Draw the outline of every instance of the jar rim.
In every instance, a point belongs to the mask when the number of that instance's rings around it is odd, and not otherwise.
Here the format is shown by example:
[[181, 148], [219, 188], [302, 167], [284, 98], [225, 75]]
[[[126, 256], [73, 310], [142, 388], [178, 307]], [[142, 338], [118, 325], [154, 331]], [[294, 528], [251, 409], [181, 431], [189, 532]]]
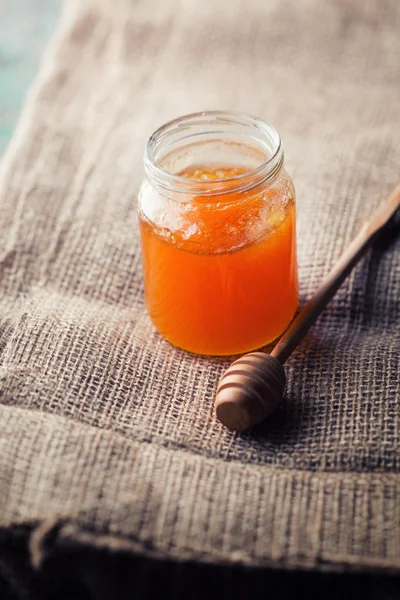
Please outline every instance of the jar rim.
[[[196, 194], [212, 195], [244, 191], [273, 179], [280, 173], [283, 165], [283, 146], [277, 130], [269, 123], [253, 115], [239, 111], [230, 111], [212, 110], [187, 114], [169, 121], [161, 126], [149, 137], [145, 146], [144, 163], [146, 176], [162, 188], [171, 191]], [[194, 179], [172, 173], [158, 164], [157, 153], [163, 148], [168, 147], [168, 139], [175, 134], [187, 132], [191, 127], [218, 125], [238, 125], [244, 127], [261, 135], [272, 144], [269, 155], [255, 168], [240, 174], [225, 178], [209, 180]], [[202, 131], [188, 135], [188, 138], [202, 135]]]

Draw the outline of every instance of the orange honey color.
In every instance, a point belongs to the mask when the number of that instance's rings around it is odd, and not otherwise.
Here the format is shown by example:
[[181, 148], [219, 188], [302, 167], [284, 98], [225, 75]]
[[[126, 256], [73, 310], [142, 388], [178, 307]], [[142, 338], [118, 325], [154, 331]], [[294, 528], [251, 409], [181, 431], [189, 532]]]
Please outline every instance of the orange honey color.
[[[211, 355], [226, 355], [246, 352], [260, 347], [278, 337], [288, 325], [294, 315], [298, 301], [297, 267], [295, 249], [295, 214], [294, 201], [282, 201], [286, 192], [281, 188], [272, 187], [250, 193], [234, 192], [219, 196], [194, 196], [187, 211], [182, 214], [179, 230], [167, 231], [141, 216], [140, 220], [146, 301], [150, 316], [157, 330], [174, 345], [192, 352]], [[221, 180], [246, 173], [247, 169], [195, 166], [178, 174], [189, 179]]]

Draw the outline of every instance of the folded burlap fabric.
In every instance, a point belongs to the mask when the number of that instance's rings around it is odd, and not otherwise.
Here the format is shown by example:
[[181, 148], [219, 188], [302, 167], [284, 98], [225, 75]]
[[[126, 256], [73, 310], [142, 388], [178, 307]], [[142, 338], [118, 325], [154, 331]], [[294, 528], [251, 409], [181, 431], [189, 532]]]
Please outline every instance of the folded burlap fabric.
[[299, 265], [302, 298], [309, 296], [367, 217], [399, 179], [400, 7], [397, 1], [232, 0], [228, 2], [131, 0], [65, 1], [64, 15], [14, 138], [2, 163], [0, 186], [1, 347], [0, 416], [0, 523], [3, 537], [22, 533], [35, 565], [58, 548], [84, 545], [161, 556], [243, 564], [340, 569], [346, 567], [400, 569], [400, 367], [400, 240], [389, 232], [350, 277], [288, 364], [288, 386], [285, 401], [271, 420], [248, 434], [228, 432], [214, 417], [213, 400], [218, 379], [230, 361], [189, 355], [168, 345], [152, 328], [145, 310], [134, 196], [142, 177], [142, 153], [146, 137], [165, 120], [196, 110], [223, 108], [247, 111], [272, 122], [281, 133], [286, 149], [286, 164], [297, 188]]

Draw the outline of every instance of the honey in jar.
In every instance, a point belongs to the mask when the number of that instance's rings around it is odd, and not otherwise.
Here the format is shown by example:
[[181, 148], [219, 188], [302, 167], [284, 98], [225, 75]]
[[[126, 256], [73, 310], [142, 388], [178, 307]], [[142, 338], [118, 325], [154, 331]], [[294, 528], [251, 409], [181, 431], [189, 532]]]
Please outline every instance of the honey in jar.
[[294, 315], [298, 302], [295, 224], [295, 196], [293, 184], [283, 167], [283, 149], [278, 133], [268, 124], [248, 115], [226, 112], [207, 112], [182, 117], [158, 129], [151, 137], [146, 147], [145, 158], [146, 181], [142, 185], [139, 196], [139, 218], [142, 248], [145, 295], [148, 312], [155, 327], [169, 342], [187, 351], [209, 355], [228, 355], [242, 353], [259, 348], [278, 337], [286, 328]]

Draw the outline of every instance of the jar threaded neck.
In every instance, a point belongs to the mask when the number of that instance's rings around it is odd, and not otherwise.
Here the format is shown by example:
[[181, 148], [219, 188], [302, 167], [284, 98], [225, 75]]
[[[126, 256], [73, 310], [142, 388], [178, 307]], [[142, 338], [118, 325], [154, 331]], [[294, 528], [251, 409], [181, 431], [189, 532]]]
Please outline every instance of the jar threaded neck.
[[[146, 144], [144, 162], [146, 178], [163, 193], [169, 192], [196, 195], [220, 195], [249, 190], [257, 186], [271, 182], [278, 176], [283, 167], [284, 152], [279, 134], [272, 126], [256, 117], [243, 113], [231, 111], [208, 111], [184, 116], [169, 122], [155, 131]], [[235, 160], [250, 161], [249, 171], [229, 178], [209, 180], [189, 179], [178, 174], [185, 169], [177, 167], [180, 163], [182, 167], [194, 162], [204, 162], [204, 158], [196, 161], [196, 155], [208, 156], [213, 155], [217, 157], [218, 153], [227, 160]]]

